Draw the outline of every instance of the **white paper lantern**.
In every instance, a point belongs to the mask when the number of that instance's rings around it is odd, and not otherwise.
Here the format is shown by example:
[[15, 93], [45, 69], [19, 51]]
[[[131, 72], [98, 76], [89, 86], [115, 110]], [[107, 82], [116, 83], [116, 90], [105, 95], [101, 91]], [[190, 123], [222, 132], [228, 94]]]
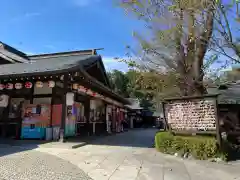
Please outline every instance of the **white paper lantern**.
[[37, 88], [43, 88], [43, 82], [39, 81], [37, 81], [35, 85], [36, 85]]
[[15, 85], [15, 89], [22, 89], [23, 86], [22, 83], [16, 83]]
[[48, 81], [48, 87], [52, 88], [55, 87], [55, 82], [53, 81]]

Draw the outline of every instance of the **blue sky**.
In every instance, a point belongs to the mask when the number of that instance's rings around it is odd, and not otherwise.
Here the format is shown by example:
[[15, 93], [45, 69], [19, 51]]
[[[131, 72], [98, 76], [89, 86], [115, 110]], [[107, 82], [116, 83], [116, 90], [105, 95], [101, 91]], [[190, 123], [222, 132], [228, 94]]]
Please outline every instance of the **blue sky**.
[[142, 25], [132, 17], [125, 15], [123, 10], [116, 5], [113, 0], [20, 0], [1, 0], [1, 13], [0, 20], [1, 24], [0, 33], [0, 41], [8, 44], [26, 53], [34, 54], [86, 49], [99, 48], [104, 48], [104, 50], [98, 52], [104, 57], [104, 62], [107, 69], [113, 69], [126, 70], [127, 66], [123, 63], [119, 63], [112, 59], [115, 57], [124, 57], [126, 50], [126, 45], [134, 45], [134, 39], [132, 35], [133, 30], [138, 30], [142, 28]]
[[[124, 10], [113, 3], [118, 0], [20, 0], [1, 0], [1, 13], [0, 20], [1, 24], [0, 33], [0, 41], [4, 42], [26, 53], [31, 54], [47, 53], [65, 51], [98, 48], [104, 48], [104, 50], [98, 52], [103, 56], [105, 65], [107, 70], [117, 69], [127, 71], [127, 65], [123, 63], [120, 63], [113, 59], [115, 57], [124, 57], [126, 52], [125, 45], [135, 45], [135, 41], [132, 35], [133, 30], [139, 31], [143, 30], [143, 24], [133, 17], [125, 15]], [[222, 57], [219, 59], [224, 59], [227, 57]]]

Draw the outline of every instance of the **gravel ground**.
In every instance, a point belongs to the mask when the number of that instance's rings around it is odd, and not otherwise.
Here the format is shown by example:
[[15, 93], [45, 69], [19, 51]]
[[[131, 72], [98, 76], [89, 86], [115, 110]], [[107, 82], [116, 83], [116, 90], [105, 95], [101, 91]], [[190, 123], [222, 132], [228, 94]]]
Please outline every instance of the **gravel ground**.
[[33, 150], [27, 150], [23, 151], [21, 148], [11, 147], [2, 147], [0, 150], [0, 180], [91, 180], [91, 178], [83, 171], [76, 166], [67, 161], [61, 159], [54, 156]]

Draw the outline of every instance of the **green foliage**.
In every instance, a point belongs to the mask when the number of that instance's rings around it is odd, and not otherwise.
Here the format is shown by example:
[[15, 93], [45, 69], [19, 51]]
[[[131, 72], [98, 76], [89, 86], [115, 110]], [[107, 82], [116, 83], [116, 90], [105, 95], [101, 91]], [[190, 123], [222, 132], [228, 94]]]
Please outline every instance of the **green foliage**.
[[136, 98], [140, 100], [140, 105], [145, 108], [153, 110], [152, 108], [158, 103], [160, 103], [162, 99], [166, 97], [178, 95], [179, 89], [176, 82], [177, 76], [174, 72], [160, 73], [155, 72], [157, 71], [142, 71], [130, 70], [125, 73], [115, 70], [108, 74], [113, 89], [118, 93], [127, 98], [129, 97]]
[[187, 153], [191, 154], [194, 158], [203, 160], [211, 158], [219, 157], [220, 155], [216, 142], [215, 138], [214, 137], [200, 136], [175, 136], [169, 132], [158, 132], [155, 137], [155, 147], [161, 152], [169, 154], [179, 153], [182, 155], [186, 153]]
[[222, 145], [223, 143], [223, 151], [226, 153], [223, 153], [223, 155], [224, 159], [229, 160], [235, 160], [240, 158], [240, 146], [235, 144], [233, 144], [230, 142], [226, 140], [223, 140]]
[[[179, 78], [176, 78], [174, 84], [178, 86], [182, 95], [197, 95], [206, 93], [206, 89], [203, 85], [203, 78], [205, 74], [205, 70], [217, 60], [217, 56], [213, 56], [210, 60], [204, 59], [210, 43], [214, 26], [214, 21], [215, 7], [220, 3], [216, 1], [197, 0], [179, 0], [167, 1], [169, 0], [153, 1], [142, 0], [138, 1], [131, 1], [131, 3], [122, 2], [122, 6], [126, 12], [133, 14], [147, 26], [144, 32], [134, 33], [134, 36], [139, 43], [139, 52], [133, 52], [135, 57], [139, 57], [138, 60], [143, 62], [137, 62], [137, 64], [144, 64], [147, 70], [153, 69], [157, 72], [175, 71]], [[166, 68], [164, 71], [162, 67]]]
[[116, 70], [112, 71], [114, 72], [110, 72], [106, 75], [108, 75], [112, 88], [116, 91], [115, 92], [120, 94], [124, 97], [128, 97], [128, 92], [127, 88], [129, 79], [126, 76], [123, 72]]

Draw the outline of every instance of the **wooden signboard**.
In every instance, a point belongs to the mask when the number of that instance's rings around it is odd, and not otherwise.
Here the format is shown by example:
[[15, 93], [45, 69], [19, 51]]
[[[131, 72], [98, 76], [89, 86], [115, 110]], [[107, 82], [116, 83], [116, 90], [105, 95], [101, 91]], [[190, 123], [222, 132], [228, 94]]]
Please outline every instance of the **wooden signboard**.
[[172, 131], [183, 132], [190, 132], [195, 133], [193, 132], [199, 133], [199, 132], [203, 133], [205, 132], [210, 134], [214, 133], [219, 132], [218, 112], [217, 109], [217, 95], [212, 96], [206, 95], [207, 96], [195, 97], [186, 97], [167, 99], [163, 104], [164, 115], [168, 129]]
[[171, 101], [165, 104], [165, 113], [167, 121], [170, 125], [173, 130], [183, 130], [204, 131], [215, 131], [216, 129], [216, 114], [217, 114], [215, 106], [215, 99], [187, 99], [189, 100], [185, 100]]
[[205, 95], [207, 96], [195, 97], [187, 97], [167, 99], [163, 104], [163, 107], [165, 119], [168, 130], [173, 131], [174, 133], [193, 134], [191, 135], [202, 134], [212, 134], [216, 136], [218, 144], [219, 144], [221, 148], [221, 134], [219, 126], [218, 114], [217, 105], [217, 95]]

